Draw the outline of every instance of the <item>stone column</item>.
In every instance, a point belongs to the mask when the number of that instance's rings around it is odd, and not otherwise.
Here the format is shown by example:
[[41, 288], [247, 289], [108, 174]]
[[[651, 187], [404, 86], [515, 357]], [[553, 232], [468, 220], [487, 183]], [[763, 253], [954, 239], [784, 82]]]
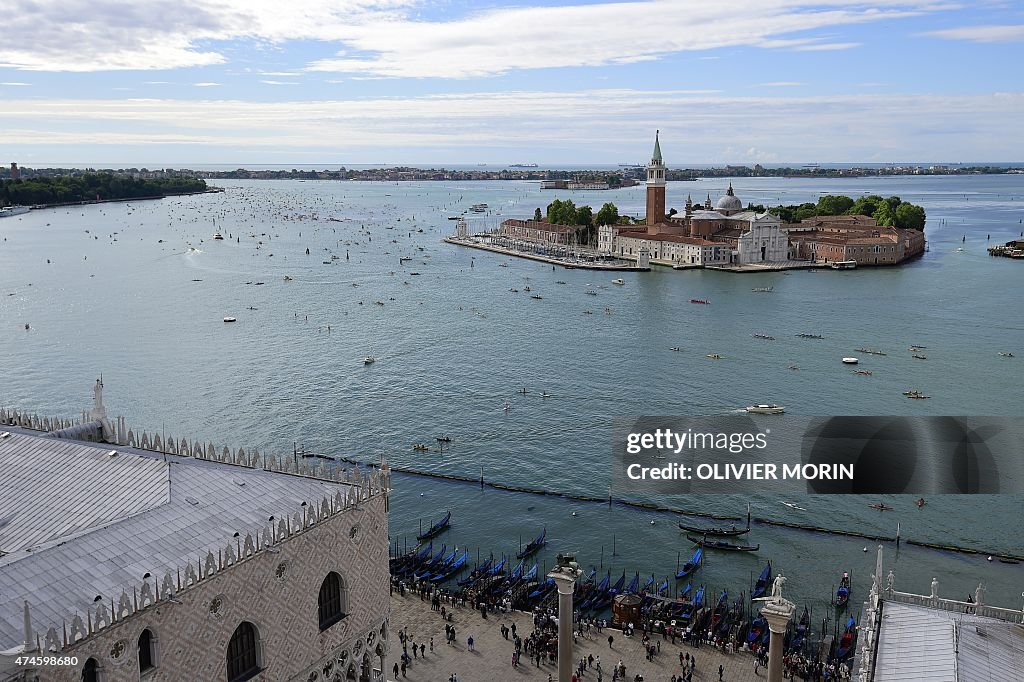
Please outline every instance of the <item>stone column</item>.
[[573, 596], [575, 584], [580, 574], [580, 570], [573, 557], [558, 554], [555, 568], [546, 576], [555, 580], [559, 596], [558, 635], [558, 682], [571, 682], [573, 667]]
[[783, 682], [783, 676], [784, 638], [788, 624], [792, 617], [796, 608], [794, 604], [780, 597], [767, 602], [761, 609], [761, 613], [765, 618], [769, 626], [770, 634], [768, 674], [768, 682]]

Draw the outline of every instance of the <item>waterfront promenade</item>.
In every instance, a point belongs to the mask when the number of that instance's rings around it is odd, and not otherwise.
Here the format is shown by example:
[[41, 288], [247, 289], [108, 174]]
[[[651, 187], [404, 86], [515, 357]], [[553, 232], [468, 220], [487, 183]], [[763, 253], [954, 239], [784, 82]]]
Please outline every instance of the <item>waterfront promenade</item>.
[[[502, 637], [501, 628], [516, 625], [518, 635], [525, 639], [533, 630], [533, 617], [529, 613], [491, 614], [484, 620], [479, 612], [466, 607], [456, 608], [447, 603], [457, 635], [453, 646], [445, 643], [445, 624], [439, 612], [431, 611], [430, 600], [422, 601], [417, 593], [408, 590], [403, 598], [396, 593], [391, 596], [390, 644], [385, 673], [385, 680], [395, 680], [394, 665], [399, 662], [403, 649], [398, 633], [403, 628], [411, 641], [428, 646], [424, 658], [416, 658], [406, 672], [406, 680], [444, 682], [455, 672], [459, 682], [495, 682], [501, 680], [520, 680], [524, 682], [546, 682], [549, 674], [557, 681], [557, 666], [545, 662], [538, 667], [524, 654], [518, 667], [511, 666], [514, 648], [512, 640]], [[718, 680], [719, 664], [724, 668], [723, 681], [742, 682], [766, 679], [766, 671], [762, 668], [759, 675], [754, 674], [754, 656], [748, 653], [723, 654], [710, 646], [696, 648], [656, 636], [651, 641], [660, 643], [661, 649], [651, 662], [647, 660], [640, 634], [625, 638], [618, 629], [606, 629], [600, 635], [593, 629], [576, 640], [574, 659], [590, 656], [600, 657], [604, 681], [611, 682], [613, 669], [621, 659], [629, 681], [639, 674], [648, 682], [668, 682], [672, 675], [680, 673], [679, 653], [697, 656], [693, 680], [708, 681]], [[598, 678], [596, 670], [589, 669], [583, 679], [595, 682]], [[467, 637], [474, 638], [473, 651], [468, 650]], [[614, 638], [613, 647], [609, 648], [607, 637], [610, 633]], [[435, 651], [429, 650], [432, 637]]]
[[588, 261], [528, 252], [499, 246], [471, 237], [463, 238], [451, 236], [445, 238], [444, 242], [455, 245], [479, 249], [505, 255], [543, 262], [571, 269], [580, 269], [625, 272], [649, 271], [651, 267], [641, 267], [621, 262]]

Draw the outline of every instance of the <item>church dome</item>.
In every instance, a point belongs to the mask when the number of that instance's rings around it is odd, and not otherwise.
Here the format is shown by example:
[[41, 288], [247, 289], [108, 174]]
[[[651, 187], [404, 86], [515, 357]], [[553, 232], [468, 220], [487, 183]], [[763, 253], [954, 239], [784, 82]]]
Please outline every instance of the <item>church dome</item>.
[[739, 198], [735, 196], [731, 183], [730, 184], [725, 196], [720, 197], [716, 204], [715, 208], [719, 210], [742, 210], [742, 203]]

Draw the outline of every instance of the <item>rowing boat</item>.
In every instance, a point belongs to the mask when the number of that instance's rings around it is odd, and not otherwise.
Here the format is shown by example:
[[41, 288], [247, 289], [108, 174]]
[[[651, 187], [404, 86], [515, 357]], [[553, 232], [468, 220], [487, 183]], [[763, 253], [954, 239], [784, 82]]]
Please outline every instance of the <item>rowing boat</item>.
[[706, 537], [698, 538], [687, 534], [687, 539], [694, 543], [707, 548], [728, 551], [759, 551], [759, 545], [750, 546], [744, 545], [734, 545], [725, 541], [715, 540], [710, 540]]

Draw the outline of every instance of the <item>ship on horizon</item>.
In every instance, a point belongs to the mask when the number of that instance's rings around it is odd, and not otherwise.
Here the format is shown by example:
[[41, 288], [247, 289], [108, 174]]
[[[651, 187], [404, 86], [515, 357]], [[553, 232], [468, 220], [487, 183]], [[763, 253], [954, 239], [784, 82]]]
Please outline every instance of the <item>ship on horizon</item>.
[[512, 168], [537, 168], [539, 164], [533, 163], [519, 163], [517, 164], [510, 164], [509, 167]]

